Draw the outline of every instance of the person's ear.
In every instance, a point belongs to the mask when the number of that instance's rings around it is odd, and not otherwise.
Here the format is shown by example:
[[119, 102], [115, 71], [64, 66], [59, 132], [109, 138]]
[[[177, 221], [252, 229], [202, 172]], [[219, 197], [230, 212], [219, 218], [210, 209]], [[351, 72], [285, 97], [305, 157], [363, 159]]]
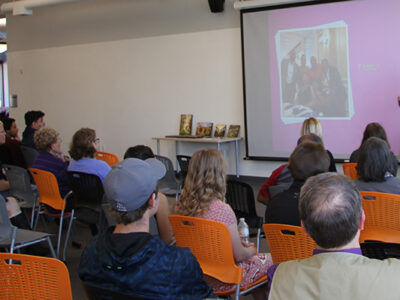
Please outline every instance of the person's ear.
[[364, 225], [366, 217], [365, 214], [364, 210], [362, 208], [361, 212], [360, 223], [359, 227], [360, 231], [364, 230]]
[[152, 194], [149, 200], [149, 208], [153, 208], [158, 204], [156, 203], [158, 200], [156, 194], [157, 193], [152, 193]]
[[301, 226], [303, 230], [307, 235], [311, 237], [307, 231], [302, 220], [301, 221]]

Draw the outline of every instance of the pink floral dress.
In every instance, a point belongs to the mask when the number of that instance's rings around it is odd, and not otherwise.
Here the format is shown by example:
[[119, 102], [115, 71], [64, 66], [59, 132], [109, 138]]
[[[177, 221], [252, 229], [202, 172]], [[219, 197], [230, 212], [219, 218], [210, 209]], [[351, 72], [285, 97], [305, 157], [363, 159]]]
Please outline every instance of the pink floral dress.
[[[269, 267], [273, 264], [270, 253], [259, 253], [245, 261], [237, 263], [237, 265], [243, 268], [243, 280], [241, 285], [247, 285], [257, 280], [266, 274]], [[221, 222], [228, 226], [235, 223], [237, 224], [237, 219], [231, 207], [220, 200], [215, 200], [211, 202], [208, 210], [205, 214], [196, 216], [206, 219]], [[212, 287], [216, 291], [223, 291], [230, 290], [236, 286], [224, 283], [211, 277], [205, 275], [204, 278], [208, 285]]]

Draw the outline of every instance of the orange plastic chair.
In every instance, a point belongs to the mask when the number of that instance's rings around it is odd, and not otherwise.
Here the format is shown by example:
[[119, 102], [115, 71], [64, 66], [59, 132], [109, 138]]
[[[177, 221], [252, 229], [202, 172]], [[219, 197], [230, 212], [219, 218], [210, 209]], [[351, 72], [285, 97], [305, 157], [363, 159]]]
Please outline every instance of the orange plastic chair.
[[0, 299], [49, 299], [72, 300], [72, 296], [70, 279], [67, 267], [59, 260], [54, 258], [17, 254], [0, 253]]
[[308, 236], [300, 226], [295, 226], [283, 224], [263, 224], [263, 229], [265, 233], [272, 258], [274, 264], [290, 260], [301, 259], [311, 257], [316, 246], [315, 241]]
[[240, 295], [244, 295], [267, 282], [267, 276], [264, 276], [255, 282], [247, 286], [241, 286], [243, 275], [243, 269], [235, 264], [233, 253], [232, 243], [229, 231], [226, 225], [222, 223], [205, 219], [185, 216], [180, 216], [174, 215], [169, 217], [174, 233], [176, 241], [176, 245], [180, 247], [188, 247], [197, 259], [204, 273], [225, 283], [235, 284], [236, 288], [223, 292], [213, 291], [218, 295], [228, 295], [236, 292], [236, 300]]
[[362, 204], [366, 217], [363, 230], [360, 235], [360, 242], [371, 241], [380, 241], [390, 243], [400, 243], [400, 195], [385, 193], [361, 191]]
[[[36, 229], [37, 223], [39, 218], [39, 214], [42, 208], [44, 208], [44, 213], [50, 216], [61, 219], [60, 220], [58, 235], [57, 247], [56, 252], [57, 257], [59, 258], [60, 249], [61, 241], [61, 236], [63, 225], [63, 219], [69, 217], [70, 219], [64, 245], [63, 254], [63, 260], [65, 260], [65, 255], [68, 242], [74, 217], [74, 209], [70, 212], [65, 212], [66, 202], [67, 197], [73, 192], [69, 192], [64, 198], [61, 197], [56, 177], [50, 172], [37, 169], [33, 168], [28, 168], [34, 180], [38, 190], [39, 194], [39, 205], [37, 217], [35, 222], [34, 229]], [[44, 205], [45, 204], [49, 206], [56, 210], [62, 211], [58, 214], [55, 214], [48, 211]]]
[[344, 174], [353, 180], [357, 179], [359, 177], [356, 169], [357, 163], [346, 163], [342, 165], [343, 170]]
[[119, 162], [119, 158], [114, 154], [106, 152], [97, 152], [95, 156], [96, 159], [98, 160], [102, 160], [104, 161], [111, 167]]

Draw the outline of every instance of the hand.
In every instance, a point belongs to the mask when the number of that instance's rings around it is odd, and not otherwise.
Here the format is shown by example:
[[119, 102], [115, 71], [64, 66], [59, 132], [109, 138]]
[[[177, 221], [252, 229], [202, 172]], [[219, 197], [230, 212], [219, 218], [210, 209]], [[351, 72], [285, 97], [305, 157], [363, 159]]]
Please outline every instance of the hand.
[[247, 252], [248, 250], [249, 256], [250, 257], [251, 257], [257, 254], [257, 250], [254, 244], [252, 243], [247, 243], [249, 244], [245, 245]]
[[21, 211], [18, 203], [16, 199], [12, 197], [7, 197], [6, 205], [7, 213], [8, 211], [8, 216], [11, 218], [20, 213]]

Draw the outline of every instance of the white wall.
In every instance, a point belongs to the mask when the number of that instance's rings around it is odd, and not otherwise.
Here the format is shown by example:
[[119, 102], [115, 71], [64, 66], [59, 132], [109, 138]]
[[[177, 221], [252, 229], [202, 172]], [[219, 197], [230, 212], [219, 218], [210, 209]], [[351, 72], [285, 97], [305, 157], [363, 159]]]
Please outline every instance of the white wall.
[[[127, 147], [137, 144], [146, 144], [155, 147], [152, 137], [178, 133], [179, 115], [183, 113], [194, 113], [194, 121], [211, 121], [215, 123], [240, 124], [244, 129], [240, 47], [240, 29], [231, 29], [118, 41], [10, 52], [8, 58], [11, 93], [19, 96], [19, 107], [10, 111], [16, 117], [21, 128], [23, 123], [23, 114], [30, 109], [40, 109], [46, 112], [47, 125], [59, 130], [64, 140], [64, 151], [73, 133], [81, 127], [86, 126], [96, 129], [101, 140], [101, 145], [105, 150], [122, 156]], [[241, 173], [246, 175], [266, 176], [265, 163], [241, 161]], [[233, 147], [223, 147], [229, 159], [230, 173], [234, 173]], [[162, 142], [162, 154], [174, 157], [174, 145]], [[242, 144], [240, 157], [244, 156], [244, 142]], [[195, 150], [181, 147], [183, 152]]]
[[[195, 30], [189, 33], [190, 15], [181, 20], [185, 33], [155, 35], [153, 31], [149, 36], [115, 40], [107, 38], [100, 42], [94, 42], [89, 36], [98, 21], [89, 19], [91, 29], [86, 33], [91, 43], [82, 43], [82, 33], [69, 33], [67, 46], [63, 41], [58, 47], [51, 37], [51, 25], [60, 30], [61, 26], [54, 17], [43, 18], [44, 13], [54, 13], [60, 18], [60, 8], [49, 8], [43, 12], [35, 11], [32, 19], [11, 18], [9, 34], [10, 50], [8, 54], [10, 94], [17, 94], [19, 107], [11, 110], [11, 115], [16, 118], [21, 131], [23, 130], [23, 115], [29, 109], [39, 109], [45, 111], [47, 124], [60, 132], [64, 140], [63, 150], [67, 150], [72, 134], [81, 127], [93, 127], [101, 139], [101, 148], [121, 157], [128, 146], [139, 144], [149, 145], [156, 150], [152, 137], [178, 133], [180, 113], [194, 113], [194, 123], [201, 121], [241, 125], [241, 136], [244, 130], [240, 29], [235, 25], [215, 25], [219, 29]], [[281, 163], [272, 163], [240, 160], [241, 175], [266, 176]], [[24, 35], [38, 24], [42, 27], [49, 27], [45, 34], [36, 32], [43, 44], [32, 47], [25, 41], [35, 37]], [[223, 146], [223, 152], [228, 159], [229, 173], [234, 174], [234, 147]], [[173, 158], [175, 153], [174, 145], [163, 142], [161, 154]], [[239, 18], [238, 13], [230, 10], [225, 15], [215, 16], [216, 23], [221, 24], [221, 18]], [[198, 148], [194, 146], [182, 146], [181, 153], [190, 154]], [[193, 18], [201, 19], [202, 15], [209, 17], [211, 13], [207, 11], [193, 13]], [[110, 27], [115, 32], [121, 27], [125, 33], [127, 29], [119, 23]], [[240, 148], [240, 158], [245, 157], [244, 141]], [[74, 9], [69, 8], [68, 12], [73, 15]], [[157, 0], [145, 0], [160, 4]], [[179, 20], [173, 20], [174, 27]], [[48, 20], [44, 25], [40, 20]], [[57, 35], [56, 40], [62, 40]]]

